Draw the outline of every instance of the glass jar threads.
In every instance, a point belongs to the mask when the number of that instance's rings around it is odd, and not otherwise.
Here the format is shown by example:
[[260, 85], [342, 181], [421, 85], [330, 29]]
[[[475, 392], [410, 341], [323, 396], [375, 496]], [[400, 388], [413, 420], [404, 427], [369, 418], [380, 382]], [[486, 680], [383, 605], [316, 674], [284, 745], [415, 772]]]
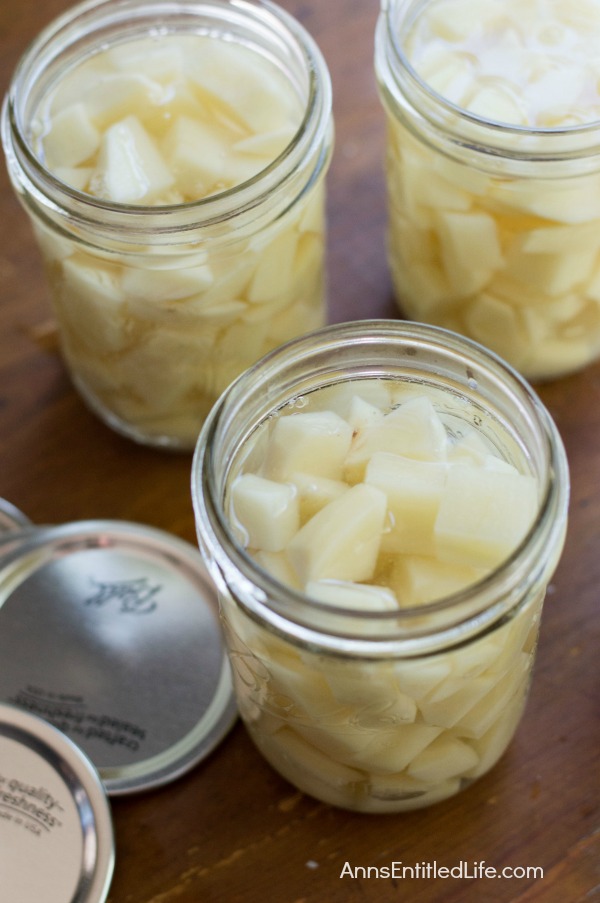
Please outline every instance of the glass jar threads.
[[108, 425], [141, 443], [176, 449], [193, 449], [200, 426], [215, 399], [234, 377], [271, 348], [324, 322], [324, 181], [332, 149], [331, 89], [328, 71], [319, 50], [301, 25], [276, 5], [260, 0], [183, 0], [174, 4], [158, 0], [96, 0], [74, 7], [46, 28], [27, 51], [16, 70], [4, 105], [2, 136], [12, 183], [31, 220], [46, 266], [65, 359], [81, 396]]
[[565, 535], [569, 482], [565, 453], [552, 420], [530, 388], [511, 368], [473, 342], [436, 327], [382, 320], [336, 325], [291, 342], [250, 368], [219, 400], [202, 430], [194, 457], [192, 487], [199, 543], [217, 586], [240, 712], [255, 743], [270, 763], [298, 788], [326, 802], [362, 812], [395, 812], [424, 806], [453, 795], [489, 770], [505, 750], [521, 717], [529, 683], [546, 585], [558, 562]]

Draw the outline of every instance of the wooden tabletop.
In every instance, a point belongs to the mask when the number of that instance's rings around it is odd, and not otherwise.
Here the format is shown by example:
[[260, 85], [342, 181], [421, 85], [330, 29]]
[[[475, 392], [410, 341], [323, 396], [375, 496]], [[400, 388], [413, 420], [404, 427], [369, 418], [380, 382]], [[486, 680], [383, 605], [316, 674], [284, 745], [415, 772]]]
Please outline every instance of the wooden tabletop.
[[[263, 762], [239, 722], [213, 754], [189, 774], [161, 790], [112, 800], [117, 860], [109, 903], [328, 903], [361, 901], [572, 903], [600, 900], [600, 719], [600, 363], [577, 375], [538, 387], [564, 438], [572, 470], [572, 497], [567, 545], [547, 600], [530, 702], [513, 744], [493, 771], [459, 796], [426, 810], [395, 816], [355, 815], [329, 807], [297, 792]], [[157, 526], [195, 543], [189, 485], [191, 455], [173, 455], [139, 447], [111, 432], [87, 410], [72, 387], [57, 350], [56, 335], [41, 266], [26, 219], [0, 167], [0, 493], [40, 524], [95, 518], [123, 518]], [[329, 273], [331, 321], [394, 315], [384, 249], [383, 117], [376, 93], [372, 62], [377, 0], [283, 0], [282, 5], [298, 17], [318, 40], [333, 75], [336, 148], [329, 181]], [[0, 4], [0, 85], [3, 93], [19, 56], [42, 26], [68, 6], [65, 0], [21, 0]], [[507, 878], [431, 877], [433, 866], [461, 867], [472, 877], [481, 863], [497, 868], [543, 868], [543, 875]], [[391, 867], [392, 863], [421, 867], [425, 878], [350, 878], [347, 867]]]

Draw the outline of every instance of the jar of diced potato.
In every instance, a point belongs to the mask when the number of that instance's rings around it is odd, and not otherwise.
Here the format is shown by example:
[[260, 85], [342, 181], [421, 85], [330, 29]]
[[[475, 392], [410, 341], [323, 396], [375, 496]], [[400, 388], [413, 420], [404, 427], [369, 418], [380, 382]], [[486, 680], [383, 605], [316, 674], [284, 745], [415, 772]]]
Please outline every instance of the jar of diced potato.
[[47, 27], [27, 50], [15, 72], [3, 109], [2, 138], [12, 183], [31, 220], [45, 262], [64, 358], [77, 388], [90, 407], [114, 429], [141, 443], [173, 449], [192, 450], [204, 419], [217, 397], [235, 377], [270, 349], [325, 322], [324, 247], [324, 183], [332, 148], [331, 85], [325, 61], [311, 37], [295, 19], [271, 2], [223, 0], [96, 0], [74, 7]]
[[408, 317], [454, 329], [491, 347], [531, 380], [555, 378], [581, 368], [600, 357], [600, 67], [597, 50], [600, 39], [600, 6], [592, 0], [390, 0], [383, 5], [376, 32], [375, 66], [387, 123], [388, 255], [397, 301]]
[[192, 488], [199, 543], [219, 591], [222, 615], [240, 713], [258, 749], [285, 778], [307, 793], [330, 804], [363, 812], [398, 812], [428, 805], [453, 795], [486, 773], [504, 752], [520, 720], [526, 700], [546, 586], [557, 565], [565, 537], [569, 479], [565, 452], [553, 421], [529, 385], [503, 361], [467, 339], [437, 327], [382, 320], [350, 323], [323, 329], [287, 344], [251, 368], [218, 402], [200, 434], [193, 465]]

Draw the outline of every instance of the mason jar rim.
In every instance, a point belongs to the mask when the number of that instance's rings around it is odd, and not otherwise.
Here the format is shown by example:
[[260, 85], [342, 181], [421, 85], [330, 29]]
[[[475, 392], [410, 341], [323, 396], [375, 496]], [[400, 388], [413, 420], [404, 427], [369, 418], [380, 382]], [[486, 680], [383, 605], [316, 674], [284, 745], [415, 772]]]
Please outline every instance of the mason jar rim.
[[[246, 214], [249, 218], [265, 201], [282, 195], [302, 162], [311, 158], [314, 167], [307, 180], [309, 184], [327, 164], [331, 152], [323, 146], [331, 115], [331, 80], [325, 60], [317, 44], [301, 23], [271, 0], [84, 0], [51, 21], [28, 46], [16, 66], [4, 100], [2, 112], [2, 140], [9, 167], [15, 178], [26, 176], [28, 191], [42, 208], [47, 207], [51, 213], [66, 213], [70, 220], [109, 233], [126, 229], [138, 234], [152, 231], [153, 237], [219, 226], [227, 227], [232, 219]], [[97, 32], [104, 37], [126, 33], [129, 40], [143, 38], [156, 23], [156, 17], [162, 10], [164, 34], [204, 33], [193, 29], [177, 28], [177, 23], [192, 24], [195, 16], [211, 15], [217, 28], [220, 14], [223, 28], [227, 32], [226, 16], [234, 17], [237, 27], [260, 28], [260, 34], [283, 43], [287, 51], [299, 54], [308, 81], [303, 117], [291, 141], [269, 165], [246, 181], [216, 194], [181, 204], [155, 206], [117, 203], [90, 195], [64, 183], [49, 171], [35, 153], [29, 142], [23, 117], [27, 79], [35, 86], [43, 78], [48, 66], [56, 62], [65, 50], [70, 50]], [[75, 62], [88, 58], [85, 54], [75, 58]]]
[[[519, 160], [539, 162], [546, 160], [557, 162], [595, 156], [600, 150], [600, 120], [570, 126], [548, 127], [513, 124], [486, 118], [457, 105], [432, 88], [419, 74], [409, 60], [403, 42], [404, 35], [414, 21], [415, 15], [427, 3], [419, 3], [414, 0], [382, 0], [375, 36], [377, 67], [381, 70], [385, 85], [397, 103], [410, 102], [416, 112], [432, 127], [453, 136], [457, 143], [465, 142], [465, 148], [475, 145], [473, 149]], [[402, 3], [406, 6], [405, 26], [399, 27]], [[524, 143], [519, 147], [519, 140]]]
[[[569, 474], [564, 448], [554, 421], [531, 386], [507, 362], [474, 341], [437, 326], [381, 319], [330, 325], [289, 342], [264, 357], [242, 375], [225, 391], [213, 408], [199, 436], [192, 463], [192, 493], [199, 543], [218, 588], [234, 596], [250, 617], [267, 622], [274, 631], [286, 635], [292, 628], [296, 638], [313, 647], [322, 645], [342, 653], [359, 641], [363, 652], [378, 657], [396, 652], [399, 642], [407, 654], [416, 655], [465, 642], [467, 638], [493, 628], [514, 609], [525, 594], [524, 587], [542, 586], [549, 577], [546, 555], [562, 547], [569, 493]], [[423, 605], [382, 612], [349, 610], [314, 599], [283, 584], [259, 566], [236, 540], [222, 505], [227, 473], [218, 480], [215, 472], [225, 459], [231, 464], [232, 450], [223, 448], [224, 433], [237, 412], [246, 410], [249, 391], [268, 398], [270, 386], [278, 381], [295, 355], [300, 367], [315, 361], [314, 345], [320, 353], [336, 356], [356, 344], [364, 349], [389, 341], [397, 351], [404, 347], [404, 366], [410, 368], [414, 358], [410, 348], [444, 349], [465, 363], [465, 392], [484, 368], [492, 375], [495, 384], [509, 389], [526, 409], [540, 435], [547, 459], [537, 519], [514, 553], [480, 581], [450, 596]], [[336, 373], [334, 365], [314, 369], [316, 387], [332, 384], [323, 379]], [[276, 391], [277, 403], [270, 412], [282, 406], [293, 381], [293, 376], [283, 390]], [[435, 616], [437, 627], [420, 630], [417, 622], [425, 616]], [[328, 625], [324, 631], [313, 625], [315, 612]], [[265, 419], [266, 414], [255, 423], [246, 424], [246, 437]], [[432, 377], [431, 384], [435, 386], [436, 372], [422, 368]], [[369, 625], [369, 633], [365, 639], [364, 626]]]

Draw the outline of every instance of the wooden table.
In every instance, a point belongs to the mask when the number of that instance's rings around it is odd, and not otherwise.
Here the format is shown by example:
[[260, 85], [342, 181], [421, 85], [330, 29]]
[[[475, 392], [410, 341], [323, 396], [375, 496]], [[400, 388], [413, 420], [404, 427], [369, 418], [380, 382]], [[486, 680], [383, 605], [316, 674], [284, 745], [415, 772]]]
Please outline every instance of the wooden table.
[[[599, 721], [600, 654], [598, 637], [600, 569], [600, 367], [600, 363], [579, 374], [539, 388], [562, 433], [572, 468], [571, 520], [566, 548], [547, 601], [532, 692], [524, 720], [508, 753], [492, 772], [461, 795], [428, 810], [400, 816], [359, 816], [330, 808], [296, 792], [263, 762], [239, 722], [214, 754], [185, 777], [161, 790], [112, 801], [118, 858], [109, 903], [334, 903], [338, 901], [518, 901], [522, 903], [573, 903], [600, 900]], [[2, 166], [0, 179], [0, 492], [40, 524], [92, 518], [124, 518], [154, 525], [195, 542], [189, 486], [191, 456], [166, 454], [137, 446], [111, 432], [86, 409], [72, 387], [60, 359], [42, 271], [26, 217], [16, 202]], [[372, 70], [373, 31], [377, 12], [376, 0], [284, 0], [283, 6], [298, 17], [316, 37], [328, 61], [334, 85], [337, 144], [329, 182], [330, 216], [329, 252], [331, 320], [394, 315], [384, 251], [383, 121]], [[19, 55], [41, 26], [68, 6], [65, 0], [21, 0], [0, 5], [0, 83], [3, 93]], [[465, 862], [472, 875], [481, 861], [497, 868], [542, 867], [544, 878], [380, 878], [340, 877], [345, 867], [431, 864], [453, 867]]]

